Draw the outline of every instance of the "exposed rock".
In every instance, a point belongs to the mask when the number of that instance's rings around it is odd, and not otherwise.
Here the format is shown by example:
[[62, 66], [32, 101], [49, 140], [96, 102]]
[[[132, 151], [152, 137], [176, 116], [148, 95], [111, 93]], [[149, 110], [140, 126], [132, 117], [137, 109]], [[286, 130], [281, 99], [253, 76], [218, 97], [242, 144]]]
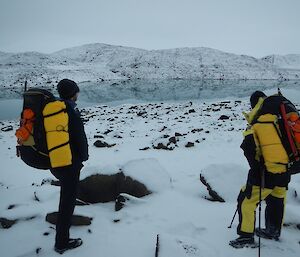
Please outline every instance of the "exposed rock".
[[198, 128], [200, 129], [194, 129], [190, 132], [194, 133], [203, 131], [203, 128]]
[[290, 227], [300, 230], [300, 224], [298, 223], [293, 223], [289, 222], [291, 223], [284, 223], [283, 226], [286, 227]]
[[4, 218], [0, 218], [0, 224], [2, 228], [7, 229], [11, 227], [15, 224], [16, 224], [17, 220], [17, 219], [12, 220]]
[[175, 144], [177, 143], [177, 141], [175, 136], [169, 138], [169, 142]]
[[124, 207], [126, 200], [124, 196], [120, 195], [116, 198], [115, 203], [115, 211], [119, 211], [120, 210]]
[[60, 186], [60, 181], [58, 180], [56, 180], [49, 178], [45, 179], [43, 179], [41, 183], [41, 187], [42, 186], [47, 184], [55, 186]]
[[119, 211], [120, 210], [124, 207], [130, 203], [138, 203], [145, 202], [139, 198], [133, 196], [128, 194], [122, 193], [116, 198], [115, 203], [115, 211]]
[[149, 147], [145, 147], [140, 149], [139, 150], [143, 151], [148, 150], [151, 148]]
[[137, 115], [138, 116], [143, 116], [148, 113], [145, 111], [140, 111], [142, 112], [138, 112]]
[[34, 200], [40, 202], [40, 199], [38, 197], [36, 192], [34, 192]]
[[201, 173], [200, 175], [200, 180], [206, 187], [210, 196], [212, 197], [211, 199], [207, 198], [209, 200], [214, 201], [225, 202], [225, 201], [215, 190], [214, 191]]
[[162, 132], [166, 129], [168, 128], [165, 126], [160, 130], [158, 131], [161, 132]]
[[11, 125], [7, 126], [3, 127], [2, 126], [1, 131], [5, 132], [12, 131], [13, 130], [13, 126]]
[[9, 210], [14, 208], [18, 206], [19, 205], [13, 204], [10, 205], [6, 208]]
[[22, 221], [28, 221], [33, 219], [37, 217], [38, 216], [30, 216], [28, 217], [16, 219], [9, 219], [1, 217], [0, 220], [0, 224], [2, 228], [7, 229], [11, 227], [17, 223], [17, 222]]
[[[73, 215], [71, 219], [71, 225], [76, 226], [83, 226], [90, 225], [91, 223], [93, 218], [88, 217], [80, 215]], [[50, 223], [55, 225], [57, 221], [57, 217], [58, 213], [56, 212], [51, 212], [53, 213], [48, 213], [46, 216], [46, 221]]]
[[103, 134], [107, 135], [108, 134], [114, 130], [107, 129], [109, 130], [106, 130]]
[[196, 111], [193, 109], [191, 109], [187, 112], [191, 113], [195, 113]]
[[164, 150], [172, 150], [175, 148], [169, 147], [167, 146], [162, 143], [158, 143], [155, 147], [153, 144], [153, 149], [155, 149], [162, 150], [160, 149]]
[[144, 184], [127, 176], [125, 176], [123, 172], [121, 172], [111, 175], [106, 175], [98, 174], [90, 176], [79, 182], [78, 191], [78, 198], [83, 201], [89, 203], [94, 203], [114, 201], [120, 193], [126, 193], [132, 195], [136, 197], [142, 197], [151, 193]]
[[225, 115], [221, 115], [219, 118], [219, 120], [226, 120], [230, 118], [229, 116]]
[[194, 143], [192, 142], [188, 142], [185, 146], [186, 148], [193, 147], [194, 147]]
[[104, 136], [100, 135], [94, 135], [94, 138], [97, 138], [104, 139]]
[[109, 148], [114, 146], [117, 144], [109, 144], [100, 140], [98, 140], [94, 142], [94, 146], [99, 147], [97, 148], [102, 148], [106, 147]]

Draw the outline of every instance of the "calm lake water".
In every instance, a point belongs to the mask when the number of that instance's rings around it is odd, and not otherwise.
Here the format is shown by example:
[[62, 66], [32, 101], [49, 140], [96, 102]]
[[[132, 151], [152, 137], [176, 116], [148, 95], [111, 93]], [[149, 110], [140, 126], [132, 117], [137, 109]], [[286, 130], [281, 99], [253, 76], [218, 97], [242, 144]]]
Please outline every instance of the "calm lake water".
[[[237, 99], [250, 96], [255, 90], [260, 90], [264, 91], [269, 90], [275, 93], [278, 87], [282, 89], [289, 89], [300, 90], [300, 81], [290, 81], [282, 82], [266, 80], [251, 80], [245, 81], [227, 80], [223, 81], [215, 80], [183, 80], [140, 80], [111, 83], [113, 82], [97, 83], [84, 82], [79, 84], [81, 91], [78, 103], [79, 108], [89, 106], [100, 104], [114, 105], [126, 103], [156, 102], [175, 101], [198, 101], [216, 99]], [[3, 92], [0, 101], [0, 120], [18, 118], [22, 107], [21, 92]]]

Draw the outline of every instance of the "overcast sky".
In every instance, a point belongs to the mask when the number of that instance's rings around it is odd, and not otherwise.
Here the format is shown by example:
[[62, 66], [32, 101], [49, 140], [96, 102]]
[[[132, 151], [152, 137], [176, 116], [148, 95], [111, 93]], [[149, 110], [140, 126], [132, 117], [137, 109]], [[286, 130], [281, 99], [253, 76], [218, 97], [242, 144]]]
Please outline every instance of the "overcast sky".
[[0, 51], [11, 52], [36, 51], [49, 53], [69, 47], [90, 43], [103, 43], [135, 47], [147, 49], [161, 49], [181, 47], [209, 47], [233, 53], [250, 55], [260, 57], [271, 54], [284, 54], [295, 53], [300, 54], [300, 0], [0, 0]]

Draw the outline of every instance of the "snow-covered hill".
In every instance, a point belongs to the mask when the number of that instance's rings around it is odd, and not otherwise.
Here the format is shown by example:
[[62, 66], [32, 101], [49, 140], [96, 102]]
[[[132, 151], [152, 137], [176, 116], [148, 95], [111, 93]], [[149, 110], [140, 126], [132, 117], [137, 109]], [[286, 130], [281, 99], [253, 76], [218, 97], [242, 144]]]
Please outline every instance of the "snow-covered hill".
[[[75, 207], [75, 213], [92, 217], [92, 224], [87, 227], [71, 227], [71, 237], [81, 237], [85, 243], [77, 249], [67, 252], [63, 256], [80, 257], [84, 256], [95, 257], [155, 257], [156, 234], [160, 235], [160, 246], [159, 257], [248, 257], [257, 256], [257, 248], [234, 249], [228, 245], [229, 240], [236, 238], [237, 216], [231, 229], [227, 229], [236, 208], [236, 198], [247, 177], [248, 165], [240, 147], [243, 129], [247, 126], [241, 111], [249, 111], [249, 98], [221, 98], [213, 101], [195, 101], [148, 103], [132, 105], [128, 104], [111, 107], [102, 105], [85, 109], [83, 113], [86, 122], [85, 127], [89, 143], [89, 151], [90, 157], [81, 173], [81, 179], [96, 173], [111, 174], [121, 170], [146, 184], [154, 193], [129, 204], [116, 213], [113, 202]], [[53, 226], [45, 221], [46, 213], [58, 210], [59, 188], [48, 184], [40, 185], [43, 179], [54, 178], [49, 171], [38, 171], [25, 165], [15, 154], [15, 141], [14, 131], [20, 123], [16, 120], [0, 121], [0, 158], [1, 162], [0, 183], [0, 218], [20, 220], [9, 229], [0, 228], [0, 239], [1, 256], [6, 257], [61, 256], [53, 251], [55, 232]], [[262, 239], [262, 256], [271, 257], [299, 257], [300, 230], [296, 228], [300, 221], [299, 192], [300, 188], [300, 174], [293, 176], [289, 188], [285, 216], [285, 223], [279, 242]], [[208, 192], [199, 179], [200, 172], [206, 177], [217, 192], [225, 199], [224, 203], [208, 201]], [[289, 89], [282, 92], [300, 108], [299, 90]], [[101, 137], [103, 141], [115, 145], [110, 148], [97, 148], [92, 144]], [[157, 149], [159, 144], [168, 145], [169, 150]], [[14, 128], [10, 131], [3, 130], [9, 126]], [[269, 95], [277, 91], [265, 91]], [[264, 208], [262, 214], [264, 218]]]
[[273, 55], [267, 56], [261, 59], [268, 63], [276, 66], [280, 68], [291, 69], [300, 69], [300, 54], [291, 54], [282, 56], [277, 55]]
[[19, 87], [26, 79], [33, 85], [54, 86], [61, 79], [66, 77], [71, 78], [78, 82], [88, 81], [99, 82], [114, 80], [157, 79], [217, 79], [221, 80], [225, 79], [287, 80], [300, 79], [300, 55], [270, 56], [260, 59], [249, 56], [232, 54], [209, 48], [181, 48], [165, 50], [154, 50], [150, 51], [141, 49], [103, 44], [89, 44], [81, 46], [66, 49], [50, 54], [45, 54], [34, 52], [16, 53], [18, 54], [0, 52], [0, 88], [6, 88]]

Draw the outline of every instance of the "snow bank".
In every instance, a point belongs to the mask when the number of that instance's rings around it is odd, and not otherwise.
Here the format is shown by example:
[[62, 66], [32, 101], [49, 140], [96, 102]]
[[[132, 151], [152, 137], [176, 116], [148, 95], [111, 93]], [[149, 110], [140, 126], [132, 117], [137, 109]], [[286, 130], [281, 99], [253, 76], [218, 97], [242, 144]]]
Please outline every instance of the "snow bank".
[[148, 158], [150, 159], [146, 159], [132, 160], [127, 163], [121, 168], [125, 175], [129, 176], [145, 184], [148, 189], [154, 192], [160, 192], [166, 189], [170, 188], [170, 186], [172, 181], [170, 176], [167, 172], [161, 165], [158, 160], [152, 158]]
[[204, 168], [201, 173], [205, 178], [207, 182], [211, 185], [212, 189], [216, 191], [226, 202], [236, 202], [237, 197], [242, 186], [246, 184], [248, 169], [243, 166], [235, 164], [231, 164], [225, 163], [227, 164], [217, 165], [214, 164]]

